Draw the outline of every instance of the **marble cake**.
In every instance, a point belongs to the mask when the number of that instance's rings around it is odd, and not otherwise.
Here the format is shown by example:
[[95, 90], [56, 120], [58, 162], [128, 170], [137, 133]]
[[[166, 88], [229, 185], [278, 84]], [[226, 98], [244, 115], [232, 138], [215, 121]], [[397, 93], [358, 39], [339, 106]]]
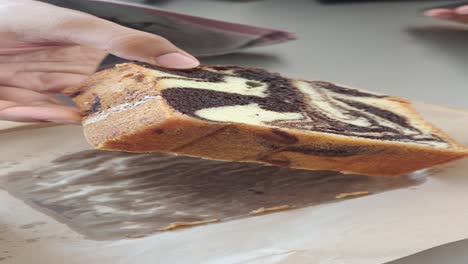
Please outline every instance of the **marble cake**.
[[245, 68], [234, 66], [203, 66], [192, 70], [176, 71], [146, 65], [127, 63], [97, 73], [78, 87], [68, 89], [65, 93], [74, 99], [82, 111], [84, 131], [89, 142], [99, 149], [135, 152], [168, 152], [211, 159], [265, 163], [280, 166], [319, 170], [335, 170], [343, 172], [370, 175], [400, 175], [467, 156], [468, 150], [455, 142], [442, 132], [424, 121], [410, 106], [409, 102], [403, 99], [351, 88], [327, 82], [290, 79], [261, 69]]

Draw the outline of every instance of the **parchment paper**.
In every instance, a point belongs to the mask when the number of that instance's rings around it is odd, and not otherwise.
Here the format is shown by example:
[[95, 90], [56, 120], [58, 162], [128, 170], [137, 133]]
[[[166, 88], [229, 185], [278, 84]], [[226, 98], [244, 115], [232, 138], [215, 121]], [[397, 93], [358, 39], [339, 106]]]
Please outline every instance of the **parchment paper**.
[[[334, 201], [263, 215], [253, 216], [168, 232], [159, 232], [139, 238], [125, 238], [97, 240], [71, 229], [65, 220], [38, 210], [34, 203], [27, 204], [4, 190], [0, 190], [0, 263], [201, 263], [360, 263], [384, 263], [428, 248], [468, 237], [468, 161], [466, 159], [415, 174], [422, 182], [358, 198]], [[64, 127], [30, 129], [0, 134], [2, 175], [10, 170], [37, 168], [53, 157], [64, 153], [89, 149], [83, 138], [76, 134], [80, 127]], [[418, 109], [431, 121], [465, 144], [468, 144], [468, 112], [418, 104]]]

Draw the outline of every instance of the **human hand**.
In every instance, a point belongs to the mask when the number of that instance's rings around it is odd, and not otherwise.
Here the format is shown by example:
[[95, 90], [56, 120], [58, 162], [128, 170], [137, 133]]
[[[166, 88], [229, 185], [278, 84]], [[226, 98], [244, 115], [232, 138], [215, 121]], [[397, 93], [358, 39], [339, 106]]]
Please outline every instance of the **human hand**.
[[0, 4], [0, 120], [28, 122], [78, 123], [81, 118], [79, 112], [74, 108], [63, 104], [54, 98], [54, 94], [61, 92], [64, 88], [78, 84], [92, 74], [105, 56], [109, 53], [130, 60], [135, 60], [169, 68], [183, 69], [196, 67], [199, 63], [194, 57], [178, 48], [162, 37], [124, 27], [91, 15], [31, 0], [2, 0]]
[[428, 10], [423, 13], [427, 16], [428, 16], [451, 21], [463, 23], [468, 23], [468, 5], [464, 5], [453, 9], [447, 8], [437, 8]]

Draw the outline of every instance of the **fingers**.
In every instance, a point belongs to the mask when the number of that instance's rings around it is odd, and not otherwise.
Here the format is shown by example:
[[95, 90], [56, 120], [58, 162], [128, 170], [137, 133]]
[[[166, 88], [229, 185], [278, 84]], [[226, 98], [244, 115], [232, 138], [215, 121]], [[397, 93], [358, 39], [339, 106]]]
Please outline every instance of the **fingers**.
[[29, 105], [24, 105], [14, 102], [10, 101], [0, 100], [0, 120], [14, 121], [19, 122], [48, 122], [68, 124], [78, 124], [81, 118], [79, 112], [74, 108], [66, 106], [53, 104]]
[[44, 86], [45, 90], [49, 92], [55, 92], [57, 93], [68, 87], [74, 86], [80, 83], [90, 77], [85, 75], [80, 74], [68, 73], [49, 73], [47, 74], [42, 74], [38, 77], [40, 81]]
[[185, 69], [192, 68], [198, 66], [199, 62], [192, 56], [178, 48], [166, 39], [159, 36], [123, 27], [119, 25], [97, 18], [92, 17], [82, 22], [80, 28], [70, 29], [66, 24], [62, 27], [68, 32], [76, 32], [69, 36], [70, 40], [81, 45], [86, 45], [104, 50], [114, 55], [130, 60], [136, 60], [168, 68]]
[[427, 16], [439, 18], [444, 19], [452, 18], [455, 14], [456, 13], [452, 10], [448, 9], [443, 9], [437, 8], [439, 9], [433, 9], [425, 11], [424, 14]]
[[455, 9], [432, 9], [424, 12], [425, 15], [428, 16], [441, 19], [448, 20], [456, 22], [464, 23], [468, 23], [468, 5], [464, 5], [466, 6], [462, 6]]
[[56, 103], [54, 104], [60, 103], [56, 99], [49, 95], [42, 94], [31, 90], [14, 87], [3, 87], [3, 85], [0, 89], [0, 96], [1, 100], [9, 101], [14, 102], [21, 104], [31, 104], [39, 102], [46, 103]]
[[[17, 10], [12, 10], [11, 6], [7, 9], [0, 7], [0, 30], [17, 33], [26, 42], [42, 41], [48, 44], [61, 43], [77, 44], [105, 50], [114, 55], [130, 60], [135, 60], [170, 68], [186, 69], [198, 66], [200, 62], [192, 56], [174, 45], [166, 39], [159, 36], [128, 28], [119, 25], [87, 14], [34, 1], [29, 1], [18, 5]], [[45, 20], [44, 14], [48, 14]]]
[[81, 117], [77, 109], [61, 104], [60, 101], [49, 95], [43, 94], [30, 90], [13, 87], [0, 87], [0, 120], [4, 120], [22, 122], [42, 122], [69, 123], [79, 123], [81, 118]]
[[[0, 80], [2, 85], [14, 87], [20, 87], [26, 90], [27, 89], [31, 90], [31, 92], [35, 91], [42, 92], [52, 92], [57, 93], [61, 92], [65, 88], [77, 85], [89, 77], [87, 75], [71, 73], [51, 72], [20, 72], [14, 74], [14, 78], [7, 79], [1, 82], [1, 73], [0, 76]], [[0, 90], [0, 98], [2, 98], [1, 94], [5, 91]]]
[[78, 45], [70, 46], [36, 52], [32, 52], [25, 54], [18, 54], [14, 56], [0, 56], [0, 85], [4, 86], [17, 87], [43, 92], [59, 92], [67, 87], [76, 85], [84, 80], [95, 71], [97, 67], [107, 53], [103, 51]]

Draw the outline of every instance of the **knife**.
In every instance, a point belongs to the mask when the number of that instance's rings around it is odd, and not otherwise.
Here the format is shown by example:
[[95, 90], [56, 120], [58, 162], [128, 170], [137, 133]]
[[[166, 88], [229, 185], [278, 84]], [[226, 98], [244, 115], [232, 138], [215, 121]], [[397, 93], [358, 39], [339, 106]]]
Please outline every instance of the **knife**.
[[247, 48], [259, 46], [276, 44], [296, 39], [293, 33], [280, 30], [233, 23], [193, 16], [159, 9], [152, 6], [111, 0], [40, 0], [40, 1], [88, 13], [124, 26], [159, 35], [168, 39], [179, 47], [198, 57], [205, 56], [221, 55], [235, 52]]

